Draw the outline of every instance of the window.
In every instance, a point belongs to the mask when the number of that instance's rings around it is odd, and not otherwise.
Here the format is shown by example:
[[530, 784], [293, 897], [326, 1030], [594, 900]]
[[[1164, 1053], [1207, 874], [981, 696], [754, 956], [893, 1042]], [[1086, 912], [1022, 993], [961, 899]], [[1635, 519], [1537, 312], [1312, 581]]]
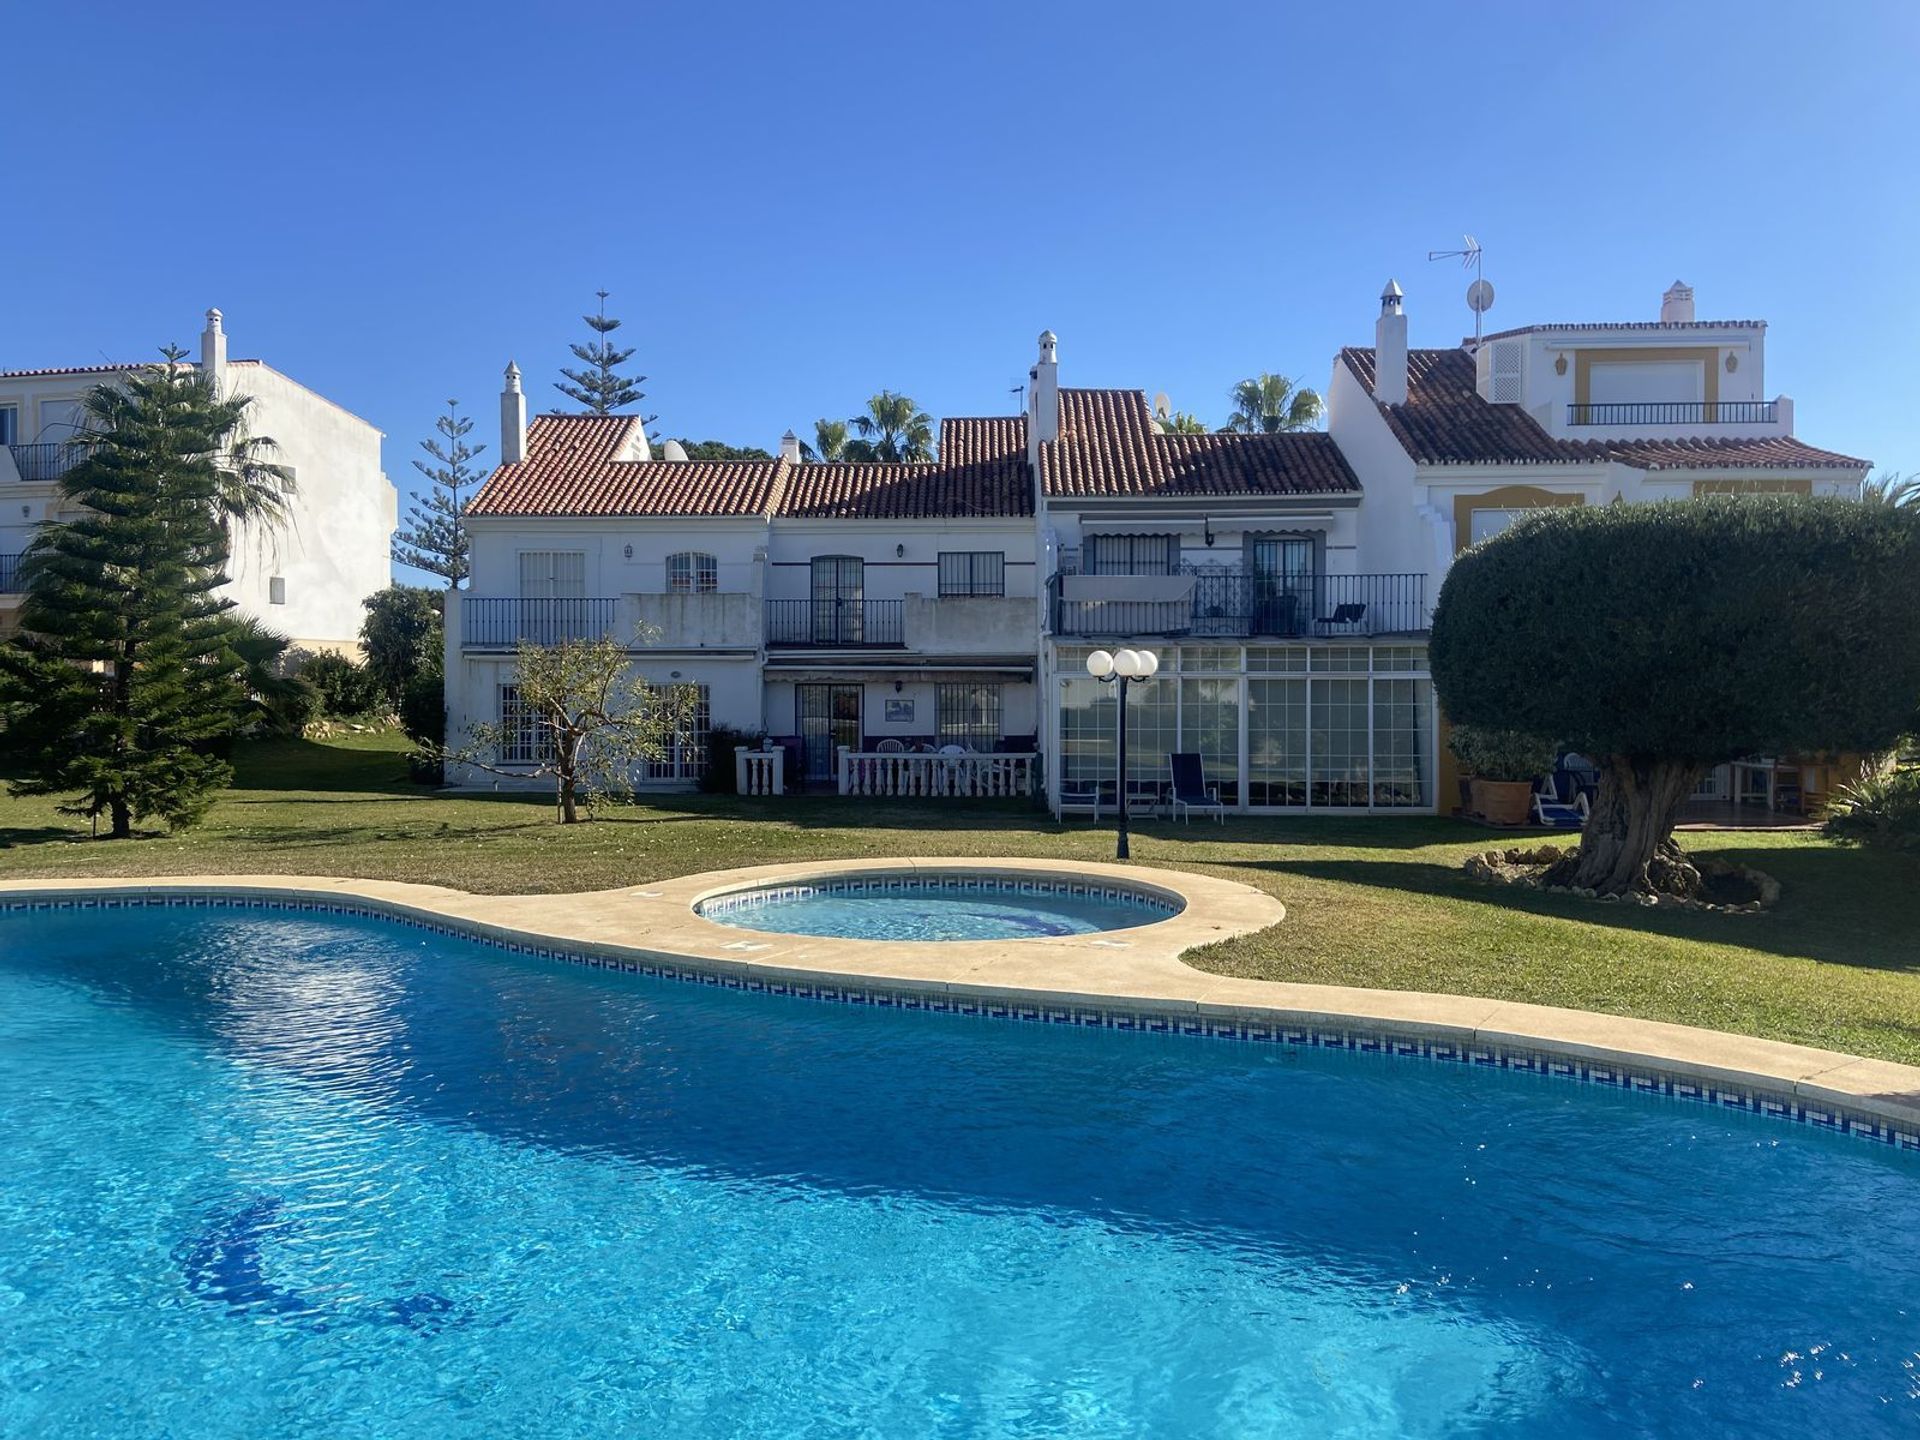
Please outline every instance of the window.
[[0, 446], [9, 446], [18, 443], [18, 408], [13, 406], [0, 406]]
[[1170, 534], [1148, 534], [1144, 535], [1096, 535], [1088, 538], [1089, 573], [1100, 575], [1163, 575], [1173, 573], [1178, 560], [1178, 536]]
[[1004, 596], [1004, 554], [1000, 552], [940, 552], [938, 556], [938, 593], [940, 597]]
[[939, 745], [958, 744], [976, 752], [991, 752], [997, 748], [1002, 737], [1002, 687], [996, 683], [938, 683], [936, 690], [937, 734]]
[[286, 581], [284, 577], [274, 576], [269, 578], [268, 587], [269, 592], [268, 597], [269, 603], [273, 605], [286, 605]]
[[669, 593], [710, 593], [717, 590], [717, 562], [714, 555], [702, 552], [681, 552], [670, 555], [667, 560], [667, 588]]
[[522, 703], [517, 685], [502, 684], [499, 688], [499, 721], [501, 736], [496, 762], [505, 765], [532, 765], [540, 762], [543, 748], [541, 730], [533, 711]]
[[696, 694], [686, 725], [675, 734], [660, 759], [648, 762], [647, 775], [650, 780], [698, 782], [705, 776], [708, 760], [708, 746], [711, 727], [710, 686], [702, 684], [689, 686]]
[[570, 599], [585, 597], [585, 552], [528, 551], [520, 554], [520, 598], [525, 599]]

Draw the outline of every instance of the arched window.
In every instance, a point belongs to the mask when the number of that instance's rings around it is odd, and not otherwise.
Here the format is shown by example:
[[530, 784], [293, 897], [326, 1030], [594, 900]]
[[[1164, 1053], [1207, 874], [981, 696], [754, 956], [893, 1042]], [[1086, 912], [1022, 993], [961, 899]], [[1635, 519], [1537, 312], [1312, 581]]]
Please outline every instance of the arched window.
[[717, 561], [713, 554], [701, 552], [678, 552], [667, 558], [667, 588], [669, 593], [707, 593], [717, 591]]

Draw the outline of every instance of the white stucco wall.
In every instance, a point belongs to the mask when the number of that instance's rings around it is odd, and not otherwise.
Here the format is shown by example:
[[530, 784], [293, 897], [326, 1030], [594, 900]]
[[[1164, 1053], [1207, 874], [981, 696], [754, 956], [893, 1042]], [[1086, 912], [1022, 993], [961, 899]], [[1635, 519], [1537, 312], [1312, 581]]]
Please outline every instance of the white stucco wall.
[[[295, 491], [288, 525], [276, 534], [245, 528], [234, 536], [229, 593], [243, 610], [305, 648], [342, 648], [357, 652], [364, 600], [391, 582], [390, 544], [397, 522], [397, 491], [381, 469], [381, 431], [263, 363], [238, 361], [227, 368], [229, 390], [253, 398], [252, 431], [277, 442], [277, 461], [294, 469]], [[285, 603], [272, 603], [271, 581], [284, 580]]]
[[[390, 541], [397, 522], [397, 493], [381, 469], [381, 431], [263, 363], [242, 360], [227, 365], [228, 390], [255, 398], [250, 429], [277, 442], [276, 459], [296, 471], [289, 524], [277, 535], [241, 532], [235, 535], [227, 593], [242, 611], [303, 647], [357, 650], [363, 600], [391, 580]], [[113, 381], [116, 372], [70, 372], [53, 376], [0, 379], [0, 407], [14, 406], [19, 411], [19, 444], [54, 443], [73, 435], [83, 397], [92, 386]], [[20, 482], [9, 457], [2, 479], [11, 481], [0, 515], [0, 554], [22, 551], [41, 522], [64, 517], [57, 484]], [[285, 580], [286, 604], [271, 604], [271, 579]]]

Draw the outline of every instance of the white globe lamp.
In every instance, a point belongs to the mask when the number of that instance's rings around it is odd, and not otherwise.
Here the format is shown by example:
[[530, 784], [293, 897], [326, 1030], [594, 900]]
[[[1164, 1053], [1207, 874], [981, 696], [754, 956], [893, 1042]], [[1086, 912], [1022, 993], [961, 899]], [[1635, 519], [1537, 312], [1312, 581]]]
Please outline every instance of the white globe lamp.
[[1095, 650], [1087, 656], [1085, 664], [1088, 674], [1098, 680], [1105, 680], [1115, 672], [1115, 656], [1104, 650]]

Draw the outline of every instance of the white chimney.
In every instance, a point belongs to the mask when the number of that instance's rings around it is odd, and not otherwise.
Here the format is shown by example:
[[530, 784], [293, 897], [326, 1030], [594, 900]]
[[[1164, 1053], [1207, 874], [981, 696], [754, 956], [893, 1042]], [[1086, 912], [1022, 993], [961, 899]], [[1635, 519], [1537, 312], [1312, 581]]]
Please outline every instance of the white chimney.
[[525, 459], [527, 431], [526, 402], [521, 383], [521, 375], [516, 364], [510, 361], [505, 371], [505, 384], [501, 397], [501, 426], [500, 459], [502, 464], [519, 463]]
[[799, 463], [802, 458], [798, 437], [792, 429], [788, 429], [781, 438], [779, 449], [780, 458], [790, 463]]
[[1039, 466], [1039, 445], [1059, 439], [1059, 395], [1056, 335], [1050, 329], [1040, 334], [1038, 360], [1029, 373], [1027, 416], [1028, 422], [1028, 459], [1037, 475]]
[[1405, 403], [1408, 395], [1408, 341], [1407, 320], [1403, 310], [1403, 292], [1395, 280], [1390, 279], [1381, 294], [1381, 313], [1376, 322], [1374, 394], [1377, 401], [1392, 405]]
[[206, 327], [201, 338], [201, 369], [211, 381], [217, 393], [224, 393], [224, 380], [227, 363], [227, 338], [222, 327], [222, 313], [216, 307], [206, 311]]
[[1694, 292], [1692, 288], [1677, 280], [1663, 295], [1660, 313], [1660, 324], [1691, 324], [1695, 319]]

